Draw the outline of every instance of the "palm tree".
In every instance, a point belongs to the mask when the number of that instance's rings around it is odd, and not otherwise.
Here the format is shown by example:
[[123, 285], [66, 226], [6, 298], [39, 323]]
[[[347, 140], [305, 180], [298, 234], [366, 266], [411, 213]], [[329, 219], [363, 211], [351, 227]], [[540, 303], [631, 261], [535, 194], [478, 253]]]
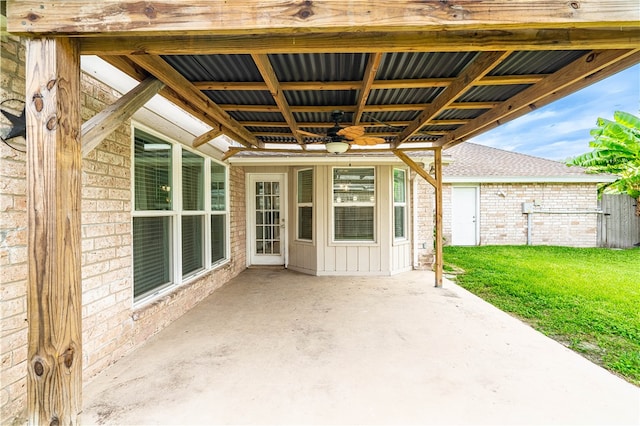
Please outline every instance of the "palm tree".
[[636, 215], [640, 216], [640, 119], [632, 114], [616, 110], [614, 114], [614, 121], [598, 118], [597, 123], [598, 128], [591, 130], [591, 135], [594, 139], [588, 144], [593, 150], [569, 160], [566, 164], [581, 166], [587, 168], [589, 172], [598, 173], [609, 173], [617, 175], [618, 179], [610, 183], [603, 184], [599, 189], [602, 193], [625, 193], [636, 199]]

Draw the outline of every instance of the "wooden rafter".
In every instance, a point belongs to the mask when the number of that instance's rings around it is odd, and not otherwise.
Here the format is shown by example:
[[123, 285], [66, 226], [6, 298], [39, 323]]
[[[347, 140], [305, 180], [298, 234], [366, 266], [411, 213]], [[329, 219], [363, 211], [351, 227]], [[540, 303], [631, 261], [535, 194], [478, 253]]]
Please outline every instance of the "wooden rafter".
[[[289, 131], [257, 131], [252, 134], [261, 137], [294, 137], [293, 133]], [[413, 134], [416, 136], [425, 135], [440, 136], [445, 135], [449, 133], [449, 131], [436, 130], [430, 131], [425, 131]], [[396, 137], [398, 133], [390, 132], [375, 132], [369, 136], [382, 137]], [[320, 137], [320, 136], [313, 134], [309, 134], [308, 137]], [[407, 143], [410, 139], [406, 141]]]
[[106, 137], [114, 131], [129, 118], [159, 91], [165, 84], [154, 77], [149, 77], [142, 82], [111, 105], [85, 122], [82, 126], [82, 152], [83, 156], [87, 155], [91, 151]]
[[480, 53], [476, 59], [469, 65], [465, 69], [416, 119], [399, 134], [394, 144], [396, 148], [421, 129], [430, 120], [437, 116], [441, 112], [449, 107], [454, 101], [468, 90], [474, 83], [482, 78], [511, 54], [508, 50], [507, 52], [486, 52]]
[[[160, 92], [161, 95], [195, 117], [214, 128], [222, 128], [221, 124], [215, 120], [205, 111], [194, 105], [180, 95], [170, 87], [165, 86]], [[145, 69], [139, 66], [126, 57], [106, 55], [101, 57], [103, 60], [124, 72], [124, 73], [137, 80], [142, 81], [150, 75]], [[239, 136], [235, 135], [229, 128], [223, 132], [243, 145], [249, 147], [254, 146], [245, 141]]]
[[382, 53], [375, 53], [370, 55], [364, 74], [362, 82], [359, 88], [359, 92], [352, 121], [354, 125], [358, 125], [364, 111], [376, 74], [382, 57]]
[[[554, 91], [534, 102], [529, 103], [526, 107], [517, 110], [481, 127], [465, 136], [466, 140], [496, 127], [507, 122], [515, 119], [557, 100], [561, 99], [586, 87], [613, 75], [628, 68], [640, 62], [640, 49], [634, 53], [625, 57], [601, 70], [591, 74], [586, 75], [582, 78], [559, 90]], [[453, 144], [448, 146], [453, 146], [459, 142]]]
[[223, 134], [221, 125], [207, 132], [195, 138], [192, 143], [192, 148], [197, 148], [203, 145], [213, 139]]
[[259, 146], [260, 142], [256, 140], [254, 136], [241, 125], [237, 122], [225, 111], [207, 97], [161, 58], [154, 55], [135, 55], [128, 58], [138, 65], [173, 89], [177, 94], [209, 115], [223, 126], [225, 132], [230, 129], [233, 135], [254, 146]]
[[78, 0], [70, 2], [27, 0], [10, 0], [8, 11], [8, 31], [13, 33], [94, 34], [109, 32], [132, 35], [164, 32], [168, 35], [219, 32], [238, 34], [249, 31], [253, 34], [268, 32], [313, 32], [317, 29], [338, 32], [344, 31], [379, 32], [391, 27], [425, 30], [445, 29], [449, 31], [472, 26], [481, 29], [527, 28], [531, 29], [550, 28], [589, 28], [593, 22], [601, 22], [600, 26], [619, 27], [637, 25], [637, 2], [629, 0], [612, 0], [607, 2], [607, 13], [603, 14], [599, 2], [568, 2], [561, 0], [547, 0], [543, 7], [531, 7], [531, 2], [522, 0], [486, 0], [481, 2], [464, 0], [452, 0], [445, 2], [417, 2], [409, 0], [377, 1], [372, 8], [367, 1], [360, 8], [342, 0], [328, 0], [321, 2], [269, 2], [243, 1], [225, 2], [222, 13], [219, 2], [196, 0], [188, 2], [189, 13], [185, 13], [179, 2], [141, 2], [137, 0]]
[[[365, 112], [381, 112], [410, 111], [423, 110], [431, 104], [391, 104], [389, 105], [367, 105], [363, 108]], [[320, 105], [318, 106], [291, 106], [290, 110], [297, 113], [312, 112], [330, 112], [336, 110], [340, 110], [346, 112], [355, 112], [355, 105]], [[275, 105], [258, 105], [236, 104], [220, 104], [219, 107], [226, 111], [268, 112], [279, 112], [279, 107]], [[447, 109], [490, 109], [501, 103], [499, 102], [470, 102], [458, 103], [454, 102], [449, 105]]]
[[545, 78], [537, 84], [519, 93], [493, 109], [444, 136], [439, 143], [444, 149], [449, 148], [465, 140], [471, 136], [476, 135], [498, 122], [502, 123], [516, 117], [517, 112], [550, 96], [556, 92], [570, 86], [603, 69], [638, 53], [639, 49], [633, 50], [621, 50], [593, 51], [582, 56], [582, 58], [566, 66]]
[[304, 142], [302, 137], [298, 132], [298, 126], [292, 113], [288, 102], [284, 94], [274, 70], [267, 55], [263, 54], [254, 54], [252, 57], [280, 111], [292, 132], [295, 138], [300, 145], [304, 147]]
[[[414, 89], [444, 87], [448, 86], [455, 78], [428, 78], [422, 79], [380, 80], [374, 80], [371, 85], [371, 90], [388, 89]], [[280, 82], [281, 90], [302, 91], [323, 91], [346, 90], [359, 90], [362, 85], [362, 81], [337, 81], [331, 82], [311, 81], [303, 82]], [[198, 81], [193, 83], [195, 87], [201, 90], [212, 90], [223, 91], [227, 90], [240, 91], [260, 91], [269, 90], [264, 82], [232, 82]], [[540, 81], [546, 75], [542, 74], [530, 75], [485, 76], [474, 84], [476, 86], [499, 85], [534, 84]]]
[[[244, 127], [276, 127], [274, 128], [288, 127], [287, 123], [281, 122], [257, 121], [239, 121]], [[365, 127], [369, 127], [373, 128], [378, 127], [403, 127], [409, 125], [410, 121], [390, 121], [381, 123], [381, 122], [361, 122], [359, 124]], [[431, 120], [428, 124], [433, 125], [447, 126], [466, 124], [469, 120], [448, 119], [446, 120]], [[298, 122], [298, 127], [319, 128], [328, 128], [333, 126], [334, 124], [330, 122]]]

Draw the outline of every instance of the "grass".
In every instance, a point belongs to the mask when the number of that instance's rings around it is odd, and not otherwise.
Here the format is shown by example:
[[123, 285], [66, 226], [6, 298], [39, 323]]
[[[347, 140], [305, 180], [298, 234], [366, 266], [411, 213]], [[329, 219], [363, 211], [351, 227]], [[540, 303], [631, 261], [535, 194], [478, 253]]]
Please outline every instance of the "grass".
[[640, 385], [640, 249], [616, 250], [595, 248], [587, 249], [541, 246], [484, 246], [480, 247], [445, 247], [444, 254], [445, 270], [458, 274], [455, 282], [497, 307], [520, 318], [540, 331], [636, 385]]

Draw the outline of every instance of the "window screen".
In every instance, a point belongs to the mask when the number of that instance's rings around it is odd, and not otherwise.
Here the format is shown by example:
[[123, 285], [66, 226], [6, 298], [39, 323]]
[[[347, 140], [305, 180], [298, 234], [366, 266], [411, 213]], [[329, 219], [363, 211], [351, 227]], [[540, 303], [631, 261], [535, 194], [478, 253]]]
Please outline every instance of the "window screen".
[[394, 213], [393, 211], [394, 223], [394, 237], [397, 239], [406, 238], [406, 171], [399, 169], [394, 169], [393, 173]]
[[313, 169], [298, 170], [297, 179], [297, 206], [298, 239], [303, 240], [313, 240]]
[[333, 195], [334, 217], [334, 241], [374, 241], [374, 233], [375, 181], [374, 168], [335, 168], [333, 172]]

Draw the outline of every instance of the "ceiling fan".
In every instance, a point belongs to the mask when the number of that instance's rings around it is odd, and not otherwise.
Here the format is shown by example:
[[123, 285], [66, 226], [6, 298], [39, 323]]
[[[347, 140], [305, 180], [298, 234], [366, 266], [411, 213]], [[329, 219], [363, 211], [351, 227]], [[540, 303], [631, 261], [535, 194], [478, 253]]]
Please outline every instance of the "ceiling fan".
[[344, 111], [336, 110], [330, 114], [335, 125], [328, 130], [325, 136], [301, 130], [297, 130], [300, 134], [313, 137], [318, 137], [323, 138], [327, 151], [334, 153], [341, 153], [349, 149], [351, 143], [364, 146], [386, 143], [385, 139], [378, 137], [366, 136], [364, 126], [357, 125], [353, 126], [341, 127], [339, 123], [344, 115]]

